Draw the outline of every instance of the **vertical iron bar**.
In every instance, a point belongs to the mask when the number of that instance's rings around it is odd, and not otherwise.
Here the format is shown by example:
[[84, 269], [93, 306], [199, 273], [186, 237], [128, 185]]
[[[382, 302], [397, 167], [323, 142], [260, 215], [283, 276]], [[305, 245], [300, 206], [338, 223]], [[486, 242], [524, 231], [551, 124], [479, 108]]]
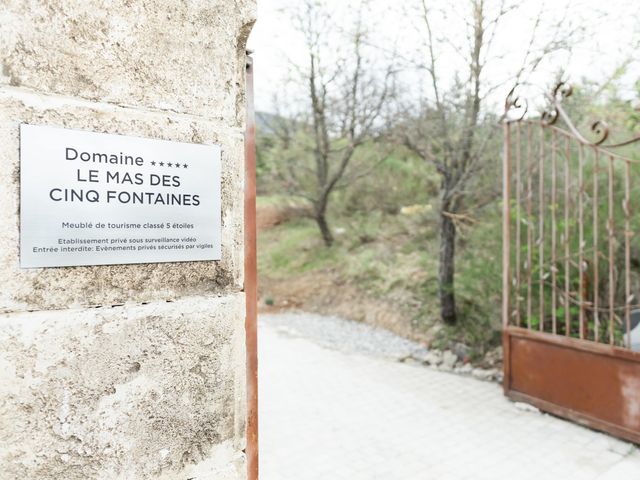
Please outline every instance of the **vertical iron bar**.
[[520, 286], [520, 274], [521, 238], [521, 207], [520, 203], [521, 191], [521, 129], [520, 122], [516, 122], [516, 156], [515, 160], [516, 166], [515, 170], [516, 180], [516, 229], [515, 275], [515, 300], [516, 326], [521, 327], [520, 302], [521, 295]]
[[551, 215], [552, 219], [551, 232], [551, 285], [552, 333], [557, 334], [557, 316], [556, 312], [557, 306], [557, 295], [556, 291], [557, 273], [557, 258], [556, 251], [557, 221], [556, 217], [557, 203], [557, 178], [557, 135], [555, 130], [552, 130], [551, 175], [552, 186], [551, 187]]
[[510, 309], [510, 288], [511, 284], [510, 277], [510, 203], [511, 195], [510, 191], [511, 171], [511, 131], [509, 122], [504, 122], [504, 138], [503, 171], [503, 255], [503, 294], [502, 317], [503, 329], [505, 332], [509, 325]]
[[532, 279], [533, 257], [532, 253], [533, 243], [533, 231], [534, 227], [533, 218], [533, 146], [533, 128], [531, 123], [527, 123], [527, 140], [528, 144], [527, 149], [527, 164], [528, 168], [527, 189], [527, 328], [531, 330], [532, 304]]
[[579, 227], [579, 311], [579, 331], [580, 339], [585, 339], [585, 302], [586, 298], [584, 277], [586, 272], [584, 256], [584, 249], [585, 245], [584, 234], [584, 197], [585, 193], [584, 176], [584, 147], [582, 143], [579, 143], [579, 148], [578, 152], [579, 156], [579, 186], [578, 205], [579, 213], [578, 217]]
[[608, 237], [608, 249], [609, 279], [608, 283], [609, 291], [609, 336], [610, 344], [614, 345], [614, 332], [615, 310], [614, 306], [615, 300], [614, 255], [615, 257], [614, 244], [615, 240], [614, 235], [614, 230], [615, 226], [614, 219], [614, 162], [613, 156], [609, 156], [608, 169], [608, 219], [607, 223]]
[[545, 279], [544, 270], [544, 138], [545, 136], [544, 125], [541, 124], [540, 135], [539, 158], [539, 237], [538, 235], [539, 248], [539, 330], [544, 331], [544, 283]]
[[569, 221], [570, 193], [570, 136], [565, 137], [565, 151], [564, 174], [565, 181], [564, 188], [564, 248], [565, 262], [564, 266], [565, 284], [564, 292], [565, 308], [565, 335], [569, 336], [571, 327], [570, 314], [570, 282], [571, 276], [570, 253]]
[[624, 204], [625, 226], [625, 320], [627, 343], [627, 347], [631, 349], [630, 323], [631, 301], [631, 278], [630, 271], [631, 257], [630, 246], [631, 240], [630, 211], [630, 161], [626, 159], [625, 166], [625, 200]]
[[598, 245], [599, 237], [598, 226], [599, 194], [599, 150], [594, 148], [593, 189], [593, 277], [593, 306], [594, 328], [594, 341], [599, 343], [599, 249]]

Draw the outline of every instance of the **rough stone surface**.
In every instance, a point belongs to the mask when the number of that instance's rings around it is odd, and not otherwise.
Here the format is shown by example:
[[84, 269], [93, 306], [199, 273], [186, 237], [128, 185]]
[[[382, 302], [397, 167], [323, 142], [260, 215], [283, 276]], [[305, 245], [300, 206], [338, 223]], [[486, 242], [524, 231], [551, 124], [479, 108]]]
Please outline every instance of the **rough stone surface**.
[[425, 364], [429, 363], [432, 358], [432, 352], [425, 347], [417, 348], [411, 353], [410, 358], [417, 362]]
[[176, 302], [94, 309], [74, 309], [7, 314], [0, 317], [0, 380], [3, 401], [0, 405], [0, 462], [4, 478], [55, 479], [122, 478], [156, 478], [163, 472], [181, 472], [185, 467], [206, 460], [213, 446], [224, 441], [235, 442], [239, 451], [243, 447], [240, 436], [244, 423], [244, 376], [237, 373], [244, 372], [244, 295], [238, 294], [227, 298], [185, 298]]
[[493, 367], [502, 363], [503, 359], [503, 350], [501, 346], [499, 346], [487, 352], [483, 360], [483, 363], [488, 366]]
[[[0, 479], [63, 480], [236, 480], [246, 477], [244, 449], [246, 415], [243, 270], [243, 215], [245, 42], [255, 19], [255, 0], [195, 0], [187, 2], [168, 0], [5, 0], [0, 9], [0, 315]], [[19, 124], [25, 123], [222, 146], [222, 261], [37, 269], [19, 269]]]
[[497, 380], [499, 374], [498, 370], [494, 369], [490, 369], [474, 368], [471, 372], [472, 376], [480, 380], [490, 381], [491, 380]]
[[444, 350], [442, 357], [442, 364], [439, 366], [443, 369], [448, 370], [452, 370], [458, 360], [456, 354], [449, 350]]
[[434, 351], [430, 351], [428, 356], [424, 359], [424, 363], [431, 366], [437, 366], [441, 364], [442, 362], [442, 352], [435, 350]]
[[61, 2], [42, 0], [4, 0], [0, 12], [0, 51], [2, 55], [0, 83], [98, 101], [185, 113], [219, 119], [230, 125], [241, 126], [243, 122], [244, 85], [242, 78], [245, 43], [255, 18], [255, 0], [192, 0], [187, 3], [168, 0], [68, 0]]
[[467, 345], [458, 342], [453, 345], [451, 349], [460, 361], [464, 361], [469, 358], [470, 349]]
[[464, 375], [471, 374], [473, 370], [473, 366], [469, 363], [467, 363], [457, 367], [454, 369], [455, 373], [464, 374]]

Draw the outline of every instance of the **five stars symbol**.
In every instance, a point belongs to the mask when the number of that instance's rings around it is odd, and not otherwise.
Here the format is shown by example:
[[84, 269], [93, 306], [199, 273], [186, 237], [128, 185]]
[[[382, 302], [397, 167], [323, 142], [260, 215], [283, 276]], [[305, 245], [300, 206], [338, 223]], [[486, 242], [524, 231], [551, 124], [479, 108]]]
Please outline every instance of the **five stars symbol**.
[[[170, 167], [181, 168], [188, 168], [188, 164], [184, 163], [184, 164], [168, 162], [167, 164], [166, 162], [166, 166]], [[153, 166], [159, 165], [161, 167], [165, 166], [165, 162], [160, 162], [152, 161], [149, 163]]]

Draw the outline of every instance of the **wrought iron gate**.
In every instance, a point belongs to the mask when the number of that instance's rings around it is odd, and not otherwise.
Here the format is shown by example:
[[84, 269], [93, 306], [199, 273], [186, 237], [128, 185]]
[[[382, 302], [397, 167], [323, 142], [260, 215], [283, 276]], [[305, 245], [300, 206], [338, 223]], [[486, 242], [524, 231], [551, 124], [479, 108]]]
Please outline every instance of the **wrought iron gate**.
[[562, 102], [573, 93], [570, 86], [560, 83], [549, 98], [550, 108], [538, 117], [528, 116], [526, 102], [516, 97], [514, 91], [508, 96], [504, 126], [503, 208], [503, 307], [504, 389], [509, 398], [530, 403], [544, 410], [640, 443], [640, 326], [634, 328], [640, 313], [640, 250], [634, 230], [640, 229], [640, 218], [631, 211], [640, 194], [639, 137], [616, 143], [611, 142], [608, 128], [602, 121], [591, 124], [593, 140], [585, 138], [572, 122]]

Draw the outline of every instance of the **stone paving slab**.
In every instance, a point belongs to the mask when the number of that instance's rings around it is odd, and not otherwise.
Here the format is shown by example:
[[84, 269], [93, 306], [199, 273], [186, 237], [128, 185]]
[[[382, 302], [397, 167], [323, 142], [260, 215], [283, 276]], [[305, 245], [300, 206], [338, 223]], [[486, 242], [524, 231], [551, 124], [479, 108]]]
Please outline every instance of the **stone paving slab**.
[[260, 368], [260, 451], [262, 480], [515, 480], [640, 480], [640, 452], [633, 445], [554, 417], [521, 407], [505, 398], [499, 385], [430, 369], [353, 352], [330, 349], [300, 335], [292, 336], [281, 326], [261, 320], [259, 344]]

